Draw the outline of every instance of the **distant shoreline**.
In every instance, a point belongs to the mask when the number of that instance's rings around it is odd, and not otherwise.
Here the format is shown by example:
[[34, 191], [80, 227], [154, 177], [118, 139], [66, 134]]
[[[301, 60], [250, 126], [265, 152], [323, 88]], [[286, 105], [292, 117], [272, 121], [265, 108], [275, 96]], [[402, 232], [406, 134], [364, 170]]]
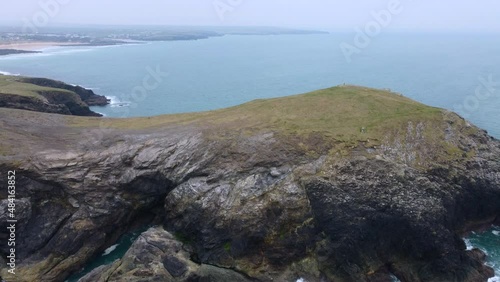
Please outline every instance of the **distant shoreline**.
[[30, 51], [14, 49], [0, 49], [0, 56], [12, 55], [21, 54], [31, 54], [42, 53], [39, 51]]
[[74, 44], [70, 45], [65, 43], [55, 42], [45, 42], [39, 41], [41, 42], [18, 42], [0, 43], [0, 56], [14, 55], [31, 54], [36, 54], [43, 53], [43, 50], [47, 48], [57, 47], [74, 46]]
[[18, 42], [0, 43], [0, 49], [8, 50], [29, 51], [37, 51], [39, 52], [43, 50], [43, 49], [55, 47], [73, 46], [77, 46], [86, 45], [85, 43], [81, 43], [75, 42], [75, 43], [53, 42], [37, 41], [35, 42]]
[[228, 29], [219, 31], [208, 31], [204, 30], [198, 31], [168, 31], [152, 32], [145, 34], [132, 32], [124, 34], [120, 34], [112, 38], [108, 36], [104, 37], [96, 37], [92, 35], [85, 37], [80, 37], [74, 41], [68, 41], [68, 38], [61, 35], [55, 37], [44, 35], [30, 35], [25, 37], [11, 37], [6, 39], [0, 40], [0, 56], [20, 54], [38, 53], [42, 53], [44, 49], [56, 47], [89, 47], [112, 46], [153, 42], [181, 41], [196, 40], [200, 40], [229, 35], [290, 35], [313, 34], [329, 34], [328, 32], [303, 30], [288, 30], [278, 29], [262, 30], [258, 29], [254, 30], [249, 30]]
[[36, 42], [20, 42], [0, 43], [0, 56], [26, 54], [32, 54], [43, 53], [44, 49], [59, 47], [92, 47], [107, 46], [124, 45], [139, 42], [125, 42], [127, 41], [112, 43], [95, 43], [69, 42], [52, 42], [38, 41]]

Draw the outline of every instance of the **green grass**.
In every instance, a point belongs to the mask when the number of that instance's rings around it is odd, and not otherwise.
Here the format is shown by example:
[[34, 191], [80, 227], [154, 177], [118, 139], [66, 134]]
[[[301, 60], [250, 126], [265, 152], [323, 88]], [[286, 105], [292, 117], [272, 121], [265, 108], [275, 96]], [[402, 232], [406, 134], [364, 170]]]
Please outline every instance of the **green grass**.
[[0, 75], [0, 95], [5, 94], [16, 95], [28, 97], [32, 97], [46, 102], [46, 98], [39, 94], [39, 92], [49, 91], [54, 92], [59, 92], [77, 95], [72, 92], [67, 90], [47, 87], [38, 86], [33, 84], [22, 82], [22, 77], [12, 76]]
[[353, 139], [382, 139], [388, 130], [412, 120], [435, 121], [442, 119], [442, 109], [427, 106], [397, 94], [386, 91], [354, 86], [339, 86], [305, 94], [273, 99], [257, 100], [234, 107], [213, 111], [187, 114], [167, 115], [144, 118], [114, 119], [94, 119], [70, 118], [70, 125], [78, 127], [95, 127], [100, 123], [106, 127], [122, 129], [138, 129], [151, 128], [172, 125], [187, 125], [192, 124], [208, 126], [214, 129], [252, 132], [264, 130], [270, 130], [285, 134], [301, 135], [317, 132], [342, 140]]
[[[356, 86], [339, 86], [308, 93], [286, 97], [253, 101], [237, 106], [219, 110], [197, 113], [166, 115], [145, 118], [109, 119], [67, 117], [68, 124], [74, 128], [102, 126], [119, 130], [142, 130], [149, 129], [155, 131], [172, 126], [193, 126], [205, 129], [205, 137], [214, 140], [237, 142], [239, 134], [248, 136], [272, 131], [281, 144], [288, 144], [312, 157], [316, 157], [328, 151], [330, 155], [348, 156], [361, 145], [366, 148], [376, 148], [383, 144], [400, 145], [399, 151], [408, 153], [417, 152], [417, 156], [413, 163], [425, 166], [432, 162], [451, 162], [461, 158], [463, 154], [457, 146], [446, 141], [444, 134], [447, 124], [444, 120], [443, 110], [425, 105], [393, 92]], [[413, 131], [409, 133], [410, 123], [415, 127], [422, 124], [422, 132]], [[412, 134], [420, 135], [421, 141], [412, 141]], [[461, 129], [466, 127], [462, 124], [456, 123]]]
[[[303, 94], [278, 98], [252, 101], [238, 106], [212, 111], [138, 118], [119, 119], [66, 116], [42, 115], [38, 113], [22, 112], [12, 111], [8, 115], [32, 121], [46, 117], [53, 125], [57, 124], [68, 134], [60, 137], [69, 139], [79, 138], [81, 130], [99, 128], [109, 128], [125, 134], [130, 131], [143, 132], [160, 132], [170, 127], [194, 127], [203, 130], [205, 139], [229, 141], [229, 145], [239, 141], [238, 136], [250, 136], [262, 133], [273, 132], [275, 138], [280, 140], [276, 144], [287, 144], [313, 157], [328, 152], [332, 155], [347, 156], [361, 145], [366, 148], [375, 148], [382, 144], [389, 144], [402, 152], [413, 150], [418, 153], [415, 162], [425, 166], [428, 160], [435, 161], [451, 161], [462, 157], [463, 153], [457, 146], [446, 141], [444, 133], [448, 123], [444, 121], [443, 110], [425, 105], [398, 94], [387, 91], [355, 86], [339, 86]], [[457, 118], [453, 125], [467, 136], [465, 122]], [[418, 124], [422, 129], [418, 132], [411, 130], [410, 122], [415, 129]]]

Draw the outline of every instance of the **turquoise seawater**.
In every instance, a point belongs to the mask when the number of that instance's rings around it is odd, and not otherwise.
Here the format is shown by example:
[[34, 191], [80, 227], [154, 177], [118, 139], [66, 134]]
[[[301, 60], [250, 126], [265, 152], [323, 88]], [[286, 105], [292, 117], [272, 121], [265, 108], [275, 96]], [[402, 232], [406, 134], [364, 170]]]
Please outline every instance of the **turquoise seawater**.
[[[483, 34], [385, 34], [374, 39], [348, 62], [339, 47], [342, 42], [353, 43], [354, 33], [323, 35], [226, 36], [194, 41], [157, 42], [144, 44], [103, 47], [70, 47], [46, 49], [43, 54], [0, 57], [0, 71], [29, 76], [47, 77], [92, 88], [96, 93], [110, 97], [113, 103], [105, 107], [93, 107], [93, 110], [111, 117], [131, 117], [210, 110], [239, 104], [256, 99], [291, 95], [347, 83], [394, 90], [423, 103], [455, 111], [496, 137], [500, 138], [500, 36]], [[472, 234], [469, 240], [472, 245], [482, 248], [489, 254], [488, 261], [500, 274], [500, 246], [497, 228], [483, 233]], [[127, 249], [125, 244], [117, 250]]]
[[[353, 43], [354, 33], [328, 35], [229, 36], [192, 41], [158, 42], [142, 45], [136, 45], [90, 48], [85, 47], [48, 49], [44, 54], [0, 57], [0, 71], [27, 75], [48, 77], [92, 88], [98, 93], [113, 98], [115, 105], [93, 109], [112, 117], [141, 116], [209, 110], [238, 104], [255, 99], [290, 95], [333, 86], [344, 83], [391, 89], [426, 104], [457, 111], [477, 125], [500, 137], [500, 51], [500, 36], [456, 34], [388, 34], [377, 37], [358, 54], [353, 55], [351, 63], [347, 61], [339, 46], [342, 42]], [[150, 69], [158, 69], [163, 73], [169, 73], [158, 82], [148, 79]], [[489, 79], [494, 82], [490, 88], [492, 95], [486, 91], [482, 81]], [[144, 87], [145, 78], [149, 87]]]
[[495, 269], [496, 277], [490, 279], [489, 282], [500, 282], [500, 226], [493, 226], [492, 229], [480, 232], [472, 232], [465, 241], [469, 250], [474, 247], [480, 249], [487, 254], [487, 262], [486, 264]]
[[103, 253], [96, 257], [90, 262], [82, 269], [68, 278], [65, 282], [77, 282], [81, 278], [92, 271], [94, 269], [100, 266], [110, 264], [117, 260], [122, 258], [141, 233], [147, 230], [150, 226], [145, 227], [129, 233], [124, 234], [115, 244], [106, 249]]

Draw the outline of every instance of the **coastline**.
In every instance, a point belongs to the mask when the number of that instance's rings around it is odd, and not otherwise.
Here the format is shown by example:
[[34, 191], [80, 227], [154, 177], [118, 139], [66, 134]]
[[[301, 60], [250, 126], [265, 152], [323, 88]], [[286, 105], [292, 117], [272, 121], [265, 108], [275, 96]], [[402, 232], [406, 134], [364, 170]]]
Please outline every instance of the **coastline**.
[[133, 42], [118, 42], [114, 44], [109, 43], [109, 44], [96, 43], [94, 44], [90, 43], [76, 42], [19, 42], [1, 43], [0, 41], [0, 51], [5, 51], [0, 53], [0, 57], [12, 56], [19, 55], [33, 55], [42, 54], [49, 49], [58, 48], [83, 47], [90, 47], [94, 48], [105, 47], [110, 47], [126, 45], [135, 45], [139, 43]]
[[7, 49], [23, 51], [43, 51], [43, 49], [56, 47], [73, 46], [84, 46], [87, 44], [81, 43], [75, 42], [75, 43], [53, 42], [48, 42], [39, 41], [35, 42], [0, 42], [0, 49]]
[[5, 71], [1, 71], [0, 69], [0, 75], [13, 76], [19, 76], [22, 74], [15, 74]]
[[94, 43], [72, 42], [18, 42], [4, 43], [0, 42], [0, 57], [14, 56], [19, 55], [35, 55], [44, 54], [48, 50], [59, 48], [83, 47], [96, 48], [115, 47], [120, 46], [139, 45], [152, 43], [147, 41], [118, 41], [114, 43]]
[[10, 42], [8, 43], [0, 42], [0, 57], [8, 57], [20, 55], [36, 55], [44, 53], [45, 50], [53, 48], [61, 47], [80, 46], [84, 46], [84, 44], [79, 44], [77, 46], [74, 42], [70, 44], [57, 42]]

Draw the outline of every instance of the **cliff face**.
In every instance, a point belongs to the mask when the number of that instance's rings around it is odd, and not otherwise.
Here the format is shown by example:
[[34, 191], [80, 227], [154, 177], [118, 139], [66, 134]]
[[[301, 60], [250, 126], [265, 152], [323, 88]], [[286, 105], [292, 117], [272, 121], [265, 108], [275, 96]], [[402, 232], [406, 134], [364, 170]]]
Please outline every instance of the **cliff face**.
[[91, 90], [85, 89], [79, 86], [74, 86], [66, 84], [62, 82], [41, 78], [33, 78], [6, 76], [1, 75], [0, 78], [0, 107], [19, 109], [34, 111], [67, 115], [90, 116], [102, 116], [102, 115], [89, 110], [89, 106], [103, 106], [109, 103], [106, 97], [97, 95]]
[[57, 88], [58, 89], [64, 89], [76, 93], [80, 98], [84, 102], [89, 106], [104, 106], [110, 103], [105, 96], [97, 95], [90, 89], [86, 89], [80, 86], [76, 86], [67, 84], [63, 82], [42, 78], [27, 78], [27, 77], [20, 80], [23, 82], [45, 87]]
[[[454, 114], [424, 106], [394, 94], [357, 87], [338, 87], [306, 95], [256, 102], [215, 112], [125, 120], [95, 120], [2, 109], [0, 113], [2, 132], [12, 132], [21, 127], [29, 131], [29, 139], [22, 133], [0, 136], [18, 146], [0, 146], [0, 171], [16, 168], [18, 177], [18, 258], [17, 281], [61, 281], [111, 244], [132, 225], [153, 223], [159, 225], [144, 233], [121, 260], [93, 271], [81, 281], [290, 281], [302, 277], [309, 281], [390, 281], [389, 274], [393, 273], [403, 281], [486, 281], [493, 271], [483, 265], [481, 253], [466, 251], [461, 236], [464, 231], [478, 225], [500, 221], [500, 143]], [[6, 183], [0, 183], [0, 196], [5, 199]], [[5, 266], [0, 275], [10, 281]], [[351, 116], [341, 115], [343, 110], [352, 112]], [[3, 211], [7, 203], [4, 199], [0, 204]]]

